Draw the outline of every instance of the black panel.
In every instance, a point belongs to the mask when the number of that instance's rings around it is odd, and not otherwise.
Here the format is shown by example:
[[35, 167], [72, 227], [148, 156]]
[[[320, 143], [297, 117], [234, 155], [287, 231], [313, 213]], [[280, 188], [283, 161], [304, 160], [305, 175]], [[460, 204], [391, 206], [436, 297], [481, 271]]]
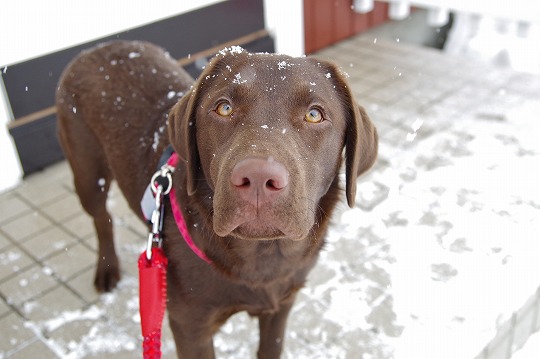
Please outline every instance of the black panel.
[[63, 154], [58, 142], [56, 132], [56, 115], [51, 115], [39, 120], [31, 122], [23, 126], [16, 127], [10, 130], [10, 132], [15, 141], [20, 160], [25, 174], [28, 174], [42, 169], [49, 164], [56, 162], [64, 158]]

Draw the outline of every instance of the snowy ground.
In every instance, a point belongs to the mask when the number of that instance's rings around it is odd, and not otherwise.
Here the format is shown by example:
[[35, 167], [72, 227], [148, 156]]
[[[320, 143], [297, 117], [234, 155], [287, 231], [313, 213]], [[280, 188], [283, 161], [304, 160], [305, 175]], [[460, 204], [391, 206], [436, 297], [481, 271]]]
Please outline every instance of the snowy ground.
[[512, 357], [512, 359], [532, 359], [538, 357], [540, 350], [540, 332], [537, 332], [530, 337], [525, 346], [516, 352]]
[[[372, 40], [361, 39], [345, 43], [322, 54], [339, 62], [349, 72], [352, 86], [380, 131], [380, 158], [373, 170], [359, 180], [357, 207], [351, 210], [343, 203], [335, 214], [328, 238], [328, 244], [293, 310], [289, 321], [284, 358], [439, 359], [474, 359], [537, 290], [540, 284], [540, 189], [540, 148], [538, 123], [540, 79], [480, 66], [464, 66], [459, 59], [448, 59], [435, 52]], [[135, 262], [144, 242], [144, 233], [117, 196], [110, 201], [113, 212], [120, 214], [115, 224], [119, 250], [123, 260], [124, 278], [116, 292], [98, 297], [92, 291], [93, 256], [76, 277], [63, 276], [64, 268], [49, 257], [11, 281], [0, 280], [0, 290], [6, 304], [18, 311], [0, 317], [2, 328], [10, 328], [0, 341], [0, 358], [35, 357], [26, 353], [48, 353], [50, 358], [134, 358], [140, 354], [139, 324]], [[255, 355], [258, 337], [257, 322], [241, 313], [230, 320], [215, 339], [217, 356], [221, 358], [249, 358]], [[88, 221], [82, 215], [76, 231], [89, 234], [68, 252], [95, 247]], [[516, 359], [540, 358], [537, 333], [524, 348], [515, 355]], [[49, 291], [41, 297], [24, 296], [26, 290], [47, 284], [52, 279], [61, 282], [62, 288]], [[58, 305], [63, 287], [79, 294], [72, 306]], [[174, 358], [174, 345], [165, 323], [164, 358]], [[13, 246], [0, 253], [3, 262], [19, 261]]]

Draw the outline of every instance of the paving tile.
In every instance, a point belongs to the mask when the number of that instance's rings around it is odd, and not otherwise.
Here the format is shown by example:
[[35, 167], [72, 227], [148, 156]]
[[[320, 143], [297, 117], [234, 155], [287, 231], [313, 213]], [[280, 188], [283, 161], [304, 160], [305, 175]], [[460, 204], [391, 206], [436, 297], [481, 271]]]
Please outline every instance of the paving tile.
[[149, 230], [148, 225], [142, 222], [141, 219], [134, 214], [132, 214], [129, 216], [124, 217], [125, 222], [127, 227], [132, 231], [136, 233], [139, 236], [136, 238], [146, 238]]
[[34, 211], [20, 216], [6, 223], [1, 226], [2, 231], [6, 233], [12, 240], [17, 241], [23, 240], [33, 234], [36, 234], [51, 226], [52, 222], [47, 218], [38, 212]]
[[44, 174], [48, 179], [50, 181], [54, 182], [54, 184], [59, 184], [65, 188], [69, 190], [69, 192], [74, 193], [73, 175], [70, 167], [67, 161], [64, 160], [50, 166], [46, 170]]
[[29, 267], [33, 262], [31, 258], [19, 248], [12, 245], [4, 248], [0, 253], [0, 281], [4, 280], [11, 277], [25, 268]]
[[94, 229], [93, 222], [90, 216], [85, 213], [81, 213], [81, 214], [74, 217], [68, 220], [62, 222], [60, 225], [70, 233], [71, 233], [77, 238], [81, 239], [85, 239], [94, 234]]
[[80, 243], [73, 246], [66, 249], [51, 257], [47, 258], [44, 262], [45, 265], [52, 270], [55, 275], [62, 280], [67, 280], [95, 265], [96, 259], [96, 254]]
[[10, 241], [7, 237], [0, 233], [0, 250], [4, 250], [2, 249], [6, 248], [12, 244], [13, 242]]
[[59, 358], [50, 348], [41, 341], [35, 341], [16, 352], [8, 358], [19, 359], [37, 358], [44, 359], [55, 359]]
[[[93, 235], [89, 235], [91, 236], [87, 236], [81, 243], [91, 250], [97, 253], [98, 249], [98, 241], [97, 236]], [[113, 235], [114, 233], [114, 228], [113, 226]]]
[[137, 278], [138, 276], [138, 266], [137, 262], [140, 255], [145, 248], [146, 236], [142, 236], [135, 233], [130, 229], [126, 228], [116, 227], [115, 240], [116, 246], [121, 263], [121, 269], [124, 276], [128, 275]]
[[58, 284], [51, 275], [50, 270], [37, 265], [35, 265], [30, 268], [15, 275], [0, 284], [0, 291], [8, 303], [18, 306], [29, 300], [39, 296], [58, 285]]
[[21, 305], [21, 311], [25, 317], [34, 322], [42, 323], [46, 322], [50, 325], [62, 320], [65, 316], [64, 312], [73, 312], [81, 309], [86, 305], [85, 301], [63, 286], [59, 286], [40, 297], [29, 301]]
[[36, 185], [40, 186], [43, 185], [56, 185], [65, 181], [72, 181], [72, 175], [71, 170], [68, 163], [64, 160], [46, 167], [45, 169], [25, 177], [24, 182], [33, 187]]
[[[100, 329], [100, 325], [105, 319], [87, 319], [84, 317], [90, 313], [90, 316], [94, 315], [90, 312], [96, 309], [95, 307], [77, 314], [72, 312], [74, 318], [71, 320], [66, 320], [56, 329], [48, 335], [51, 341], [52, 341], [66, 353], [65, 357], [82, 358], [88, 358], [92, 352], [92, 344], [96, 345], [100, 345], [97, 340], [93, 343], [92, 342], [92, 335], [96, 335], [96, 329]], [[116, 356], [102, 355], [106, 353], [101, 353], [100, 358], [116, 358]]]
[[137, 280], [131, 279], [120, 282], [119, 287], [111, 293], [101, 295], [97, 301], [89, 307], [73, 314], [74, 320], [65, 322], [50, 334], [50, 338], [59, 346], [67, 348], [75, 357], [94, 358], [119, 358], [140, 357], [140, 323], [138, 312]]
[[133, 250], [132, 246], [136, 246], [137, 250], [141, 248], [145, 245], [148, 233], [146, 229], [143, 236], [140, 232], [135, 232], [131, 227], [121, 226], [114, 226], [115, 236], [115, 242], [119, 249], [127, 248], [129, 253]]
[[93, 267], [84, 271], [78, 275], [70, 279], [66, 284], [88, 303], [94, 303], [100, 298], [100, 294], [95, 290], [94, 285], [95, 267]]
[[114, 182], [109, 192], [107, 202], [107, 208], [112, 216], [116, 218], [120, 218], [126, 215], [134, 213], [129, 206], [122, 193], [115, 182]]
[[148, 232], [148, 228], [134, 213], [130, 211], [120, 216], [112, 213], [114, 228], [124, 228], [129, 229], [141, 237], [145, 237]]
[[0, 195], [0, 224], [5, 223], [10, 220], [14, 219], [26, 212], [31, 211], [31, 208], [28, 204], [12, 193]]
[[0, 299], [0, 319], [5, 315], [11, 311], [11, 307], [2, 299]]
[[43, 182], [36, 183], [41, 178], [36, 175], [31, 179], [25, 180], [21, 186], [16, 189], [17, 193], [31, 203], [37, 206], [42, 205], [70, 194], [68, 190], [58, 182], [48, 183], [45, 177]]
[[0, 328], [2, 328], [2, 335], [0, 335], [0, 357], [2, 356], [2, 352], [6, 353], [11, 351], [22, 345], [25, 342], [29, 341], [34, 337], [34, 333], [24, 325], [24, 320], [14, 312], [13, 312], [0, 319]]
[[56, 227], [50, 227], [36, 235], [31, 236], [29, 239], [19, 244], [36, 259], [41, 260], [55, 253], [66, 249], [73, 246], [77, 242], [77, 238], [67, 232], [59, 227], [55, 226]]
[[59, 198], [58, 200], [54, 200], [45, 206], [41, 208], [41, 211], [45, 213], [57, 222], [62, 222], [65, 220], [75, 217], [76, 215], [80, 215], [83, 211], [82, 207], [77, 196], [73, 195], [69, 195]]

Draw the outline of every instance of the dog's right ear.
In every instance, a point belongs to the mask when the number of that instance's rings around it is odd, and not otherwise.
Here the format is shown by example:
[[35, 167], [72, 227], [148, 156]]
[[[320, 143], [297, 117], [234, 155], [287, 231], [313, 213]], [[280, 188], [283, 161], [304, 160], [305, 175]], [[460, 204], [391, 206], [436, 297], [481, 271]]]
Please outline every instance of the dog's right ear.
[[186, 163], [187, 192], [190, 196], [195, 193], [197, 186], [197, 180], [201, 173], [200, 162], [196, 140], [196, 104], [198, 100], [197, 87], [194, 86], [191, 90], [182, 97], [177, 104], [173, 106], [169, 113], [168, 120], [168, 130], [170, 142], [176, 152], [180, 157], [180, 159]]

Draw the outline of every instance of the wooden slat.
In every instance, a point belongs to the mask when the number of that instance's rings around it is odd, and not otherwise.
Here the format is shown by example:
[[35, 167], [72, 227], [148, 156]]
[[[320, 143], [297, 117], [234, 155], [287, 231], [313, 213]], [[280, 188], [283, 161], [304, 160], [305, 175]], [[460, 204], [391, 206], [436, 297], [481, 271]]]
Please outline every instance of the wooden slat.
[[56, 111], [55, 106], [52, 106], [47, 108], [33, 113], [19, 118], [12, 122], [8, 123], [8, 129], [12, 129], [21, 126], [25, 125], [31, 122], [35, 121], [53, 114], [55, 114]]
[[[246, 44], [268, 36], [268, 32], [264, 29], [259, 31], [255, 32], [213, 47], [207, 50], [196, 53], [190, 56], [179, 59], [178, 62], [181, 66], [186, 66], [201, 58], [212, 56], [220, 50], [227, 47]], [[8, 129], [13, 129], [43, 118], [56, 113], [55, 105], [16, 119], [15, 121], [8, 123]]]

